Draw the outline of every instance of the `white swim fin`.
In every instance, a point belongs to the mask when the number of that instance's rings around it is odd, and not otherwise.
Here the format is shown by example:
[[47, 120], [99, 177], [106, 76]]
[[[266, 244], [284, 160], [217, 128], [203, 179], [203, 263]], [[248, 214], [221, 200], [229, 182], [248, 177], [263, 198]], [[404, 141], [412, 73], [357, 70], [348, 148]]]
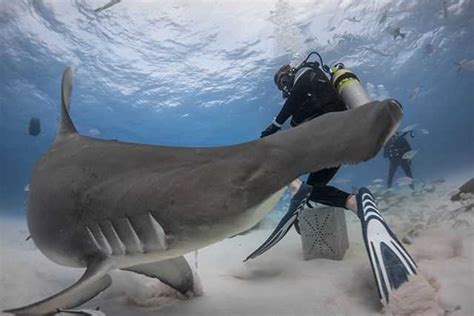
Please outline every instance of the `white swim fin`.
[[363, 237], [367, 250], [381, 300], [384, 305], [388, 304], [390, 293], [408, 281], [410, 275], [417, 275], [417, 267], [414, 261], [385, 222], [378, 210], [373, 196], [367, 188], [361, 188], [357, 195], [357, 199], [358, 215], [361, 221]]

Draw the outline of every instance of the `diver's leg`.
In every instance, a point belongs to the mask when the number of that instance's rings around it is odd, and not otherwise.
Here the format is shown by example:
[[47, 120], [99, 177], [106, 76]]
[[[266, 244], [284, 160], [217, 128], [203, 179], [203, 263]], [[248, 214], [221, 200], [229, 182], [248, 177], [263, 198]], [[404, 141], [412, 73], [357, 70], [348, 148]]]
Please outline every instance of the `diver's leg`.
[[[401, 166], [404, 171], [405, 175], [410, 178], [413, 179], [412, 170], [411, 172], [410, 162], [406, 160], [404, 160], [401, 162]], [[414, 189], [414, 182], [412, 182], [409, 186], [413, 191]]]
[[398, 161], [395, 159], [390, 159], [389, 172], [388, 174], [387, 187], [390, 188], [392, 187], [393, 179], [395, 172], [398, 166]]
[[311, 194], [310, 199], [319, 203], [335, 207], [346, 208], [346, 204], [348, 197], [349, 199], [350, 194], [344, 191], [338, 189], [334, 187], [325, 185], [327, 186], [315, 187], [314, 186]]
[[315, 201], [319, 203], [331, 206], [350, 209], [355, 210], [356, 208], [355, 199], [348, 193], [331, 186], [328, 186], [327, 183], [333, 178], [337, 171], [338, 171], [339, 167], [335, 167], [321, 170], [310, 174], [306, 183], [314, 186], [309, 200]]
[[313, 186], [324, 186], [334, 177], [338, 170], [339, 170], [340, 166], [337, 167], [324, 169], [311, 173], [308, 177], [306, 183]]

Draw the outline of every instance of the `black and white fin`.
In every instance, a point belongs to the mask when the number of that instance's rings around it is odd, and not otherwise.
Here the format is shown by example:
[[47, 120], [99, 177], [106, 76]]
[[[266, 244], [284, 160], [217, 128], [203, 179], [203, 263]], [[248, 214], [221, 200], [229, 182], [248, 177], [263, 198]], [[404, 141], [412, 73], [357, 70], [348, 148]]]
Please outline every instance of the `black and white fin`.
[[361, 220], [363, 237], [376, 282], [380, 298], [384, 305], [388, 304], [391, 292], [399, 287], [404, 283], [408, 281], [410, 276], [417, 274], [417, 266], [412, 258], [386, 223], [377, 208], [374, 197], [367, 188], [361, 188], [357, 195], [358, 216]]
[[65, 135], [73, 133], [78, 133], [69, 115], [71, 95], [72, 94], [73, 78], [74, 76], [72, 67], [68, 67], [64, 72], [62, 77], [61, 98], [61, 113], [60, 128], [58, 136]]
[[145, 275], [149, 277], [156, 278], [187, 296], [191, 293], [193, 293], [194, 285], [194, 279], [192, 270], [185, 258], [182, 256], [162, 261], [145, 264], [124, 268], [122, 270], [130, 271]]
[[305, 206], [310, 195], [312, 191], [312, 186], [306, 184], [302, 184], [299, 189], [290, 202], [290, 206], [287, 212], [284, 216], [280, 221], [275, 229], [263, 244], [259, 247], [247, 257], [244, 261], [245, 262], [250, 259], [253, 259], [261, 255], [271, 248], [281, 240], [287, 233], [291, 228], [296, 221], [299, 214]]
[[94, 297], [111, 285], [111, 277], [107, 274], [112, 268], [112, 263], [107, 259], [94, 259], [88, 266], [84, 274], [78, 281], [71, 286], [60, 292], [43, 300], [23, 307], [3, 311], [9, 313], [17, 315], [42, 315], [55, 314], [60, 309], [67, 309], [76, 307], [86, 302]]

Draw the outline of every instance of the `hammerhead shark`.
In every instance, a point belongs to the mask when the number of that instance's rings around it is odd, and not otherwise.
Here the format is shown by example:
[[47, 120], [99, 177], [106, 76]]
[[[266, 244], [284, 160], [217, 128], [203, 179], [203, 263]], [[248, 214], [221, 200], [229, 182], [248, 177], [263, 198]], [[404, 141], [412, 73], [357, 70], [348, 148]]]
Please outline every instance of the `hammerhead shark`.
[[86, 268], [85, 273], [76, 283], [60, 292], [41, 301], [22, 307], [5, 311], [17, 315], [43, 315], [78, 306], [105, 290], [111, 283], [109, 272], [114, 269], [127, 270], [157, 278], [185, 295], [192, 294], [194, 284], [193, 273], [183, 255], [235, 235], [252, 227], [269, 211], [278, 199], [284, 187], [299, 176], [320, 169], [366, 161], [374, 156], [397, 127], [402, 115], [401, 106], [394, 100], [374, 101], [355, 109], [323, 115], [299, 126], [264, 138], [240, 144], [220, 147], [176, 147], [149, 145], [98, 139], [81, 135], [76, 129], [69, 114], [73, 80], [73, 70], [66, 68], [62, 80], [60, 128], [52, 146], [36, 164], [32, 173], [28, 198], [27, 224], [32, 239], [39, 250], [52, 261], [64, 266]]

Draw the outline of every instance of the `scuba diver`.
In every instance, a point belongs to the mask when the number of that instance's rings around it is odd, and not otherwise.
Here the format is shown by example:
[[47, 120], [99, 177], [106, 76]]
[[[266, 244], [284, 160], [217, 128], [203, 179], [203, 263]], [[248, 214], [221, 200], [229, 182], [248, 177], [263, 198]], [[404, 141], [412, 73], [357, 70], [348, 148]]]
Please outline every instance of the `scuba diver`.
[[[286, 99], [282, 108], [269, 126], [261, 133], [261, 138], [278, 132], [287, 119], [291, 117], [290, 125], [294, 127], [304, 122], [315, 118], [326, 113], [348, 110], [346, 106], [317, 62], [307, 62], [308, 57], [304, 63], [296, 68], [293, 68], [289, 65], [282, 66], [274, 75], [274, 81], [277, 87], [282, 93], [283, 98]], [[340, 166], [314, 172], [309, 175], [306, 184], [312, 186], [312, 191], [307, 202], [312, 201], [331, 206], [349, 209], [356, 211], [356, 205], [355, 196], [331, 186], [326, 185], [334, 177]]]
[[[243, 261], [257, 258], [275, 245], [284, 237], [294, 224], [298, 232], [297, 222], [298, 216], [305, 206], [313, 207], [312, 202], [353, 210], [361, 221], [363, 238], [374, 275], [380, 299], [384, 305], [388, 304], [390, 293], [409, 280], [411, 276], [417, 274], [417, 268], [414, 261], [385, 222], [377, 207], [375, 199], [367, 188], [360, 188], [356, 194], [350, 194], [327, 184], [334, 176], [340, 167], [335, 167], [312, 172], [306, 182], [302, 184], [292, 198], [287, 212], [267, 239]], [[324, 64], [320, 55], [316, 52], [311, 52], [308, 56], [299, 66], [295, 67], [284, 65], [275, 73], [274, 80], [278, 89], [282, 91], [285, 102], [282, 108], [272, 122], [261, 134], [261, 138], [269, 136], [279, 131], [286, 120], [291, 117], [290, 125], [294, 127], [304, 122], [325, 114], [331, 112], [350, 110], [371, 102], [392, 103], [402, 108], [401, 104], [393, 99], [382, 101], [372, 101], [361, 84], [358, 77], [341, 63], [337, 64], [331, 68]], [[307, 61], [314, 53], [319, 57], [320, 63]], [[331, 80], [326, 76], [324, 72], [330, 74]]]
[[[413, 139], [414, 135], [414, 131], [407, 131], [405, 132], [396, 132], [389, 140], [384, 147], [384, 151], [383, 156], [388, 159], [390, 163], [387, 183], [387, 187], [391, 188], [393, 180], [393, 177], [398, 167], [401, 166], [406, 176], [413, 179], [411, 168], [411, 159], [405, 159], [404, 155], [410, 151], [411, 151], [411, 147], [406, 138], [405, 137], [408, 133]], [[413, 182], [409, 185], [411, 189], [414, 189], [414, 184]]]

